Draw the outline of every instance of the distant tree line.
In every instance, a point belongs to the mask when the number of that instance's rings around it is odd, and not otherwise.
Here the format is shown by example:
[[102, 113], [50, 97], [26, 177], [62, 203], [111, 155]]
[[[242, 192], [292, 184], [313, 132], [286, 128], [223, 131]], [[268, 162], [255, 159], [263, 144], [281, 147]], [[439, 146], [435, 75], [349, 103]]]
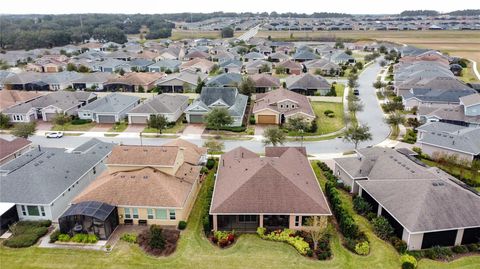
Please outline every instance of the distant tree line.
[[404, 11], [399, 14], [401, 16], [433, 16], [442, 15], [463, 16], [476, 16], [480, 15], [480, 9], [469, 9], [465, 10], [459, 10], [446, 13], [441, 13], [437, 11], [433, 10], [408, 10]]
[[175, 27], [175, 23], [167, 22], [162, 15], [153, 15], [135, 14], [131, 15], [119, 14], [75, 14], [73, 15], [4, 15], [0, 16], [0, 47], [3, 49], [24, 49], [47, 48], [82, 42], [92, 37], [105, 42], [125, 43], [127, 40], [126, 34], [138, 34], [143, 25], [150, 30], [148, 37], [153, 38], [163, 38], [171, 36], [171, 29]]
[[466, 10], [459, 10], [447, 13], [445, 14], [456, 16], [480, 16], [480, 9], [468, 9]]

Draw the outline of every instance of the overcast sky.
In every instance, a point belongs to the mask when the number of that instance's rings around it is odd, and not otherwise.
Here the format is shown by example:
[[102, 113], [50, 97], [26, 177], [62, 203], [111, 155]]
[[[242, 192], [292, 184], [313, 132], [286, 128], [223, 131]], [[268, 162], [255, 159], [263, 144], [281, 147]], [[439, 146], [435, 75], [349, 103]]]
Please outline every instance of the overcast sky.
[[460, 1], [444, 0], [238, 0], [131, 0], [16, 0], [0, 0], [0, 14], [60, 14], [83, 13], [149, 13], [206, 12], [220, 11], [229, 12], [270, 12], [275, 11], [280, 13], [287, 12], [309, 13], [318, 12], [337, 12], [355, 14], [389, 14], [398, 13], [406, 9], [410, 10], [417, 9], [433, 9], [442, 12], [464, 9], [480, 9], [480, 0], [464, 0]]

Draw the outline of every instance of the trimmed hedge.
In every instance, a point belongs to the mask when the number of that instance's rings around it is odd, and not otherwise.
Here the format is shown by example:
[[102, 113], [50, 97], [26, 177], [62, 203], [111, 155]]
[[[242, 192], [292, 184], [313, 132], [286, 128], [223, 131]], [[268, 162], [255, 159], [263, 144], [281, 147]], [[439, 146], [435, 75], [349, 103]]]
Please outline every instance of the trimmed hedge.
[[12, 232], [13, 236], [3, 242], [4, 246], [15, 248], [19, 248], [28, 247], [33, 245], [37, 242], [40, 237], [44, 236], [48, 232], [48, 228], [51, 224], [51, 220], [43, 220], [41, 221], [20, 221], [11, 227], [10, 230]]
[[[237, 132], [244, 132], [246, 129], [246, 127], [242, 126], [224, 126], [218, 129], [224, 131]], [[205, 129], [210, 130], [215, 130], [217, 129], [213, 129], [208, 127]]]
[[417, 266], [417, 260], [412, 256], [407, 254], [400, 256], [400, 261], [402, 265], [402, 269], [415, 269]]
[[75, 119], [71, 121], [71, 124], [74, 125], [80, 125], [90, 123], [92, 122], [92, 120], [86, 119]]

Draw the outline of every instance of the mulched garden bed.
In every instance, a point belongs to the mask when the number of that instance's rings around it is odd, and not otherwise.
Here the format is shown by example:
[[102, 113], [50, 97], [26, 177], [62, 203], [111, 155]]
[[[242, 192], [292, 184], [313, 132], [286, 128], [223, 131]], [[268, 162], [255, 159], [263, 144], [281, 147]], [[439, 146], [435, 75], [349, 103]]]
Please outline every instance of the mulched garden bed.
[[165, 240], [165, 246], [163, 249], [159, 249], [151, 248], [149, 244], [150, 240], [150, 234], [148, 229], [144, 231], [138, 235], [137, 241], [140, 247], [147, 253], [156, 256], [168, 256], [172, 254], [176, 249], [177, 245], [180, 235], [180, 231], [172, 229], [162, 229], [162, 234]]

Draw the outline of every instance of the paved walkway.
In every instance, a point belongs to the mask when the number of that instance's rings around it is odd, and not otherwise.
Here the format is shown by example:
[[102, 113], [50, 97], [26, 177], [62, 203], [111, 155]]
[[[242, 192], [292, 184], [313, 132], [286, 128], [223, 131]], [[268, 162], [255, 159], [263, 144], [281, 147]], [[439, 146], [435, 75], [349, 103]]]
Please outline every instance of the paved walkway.
[[477, 66], [477, 62], [472, 60], [470, 60], [472, 63], [473, 70], [475, 75], [476, 75], [477, 79], [480, 80], [480, 72], [478, 70]]

